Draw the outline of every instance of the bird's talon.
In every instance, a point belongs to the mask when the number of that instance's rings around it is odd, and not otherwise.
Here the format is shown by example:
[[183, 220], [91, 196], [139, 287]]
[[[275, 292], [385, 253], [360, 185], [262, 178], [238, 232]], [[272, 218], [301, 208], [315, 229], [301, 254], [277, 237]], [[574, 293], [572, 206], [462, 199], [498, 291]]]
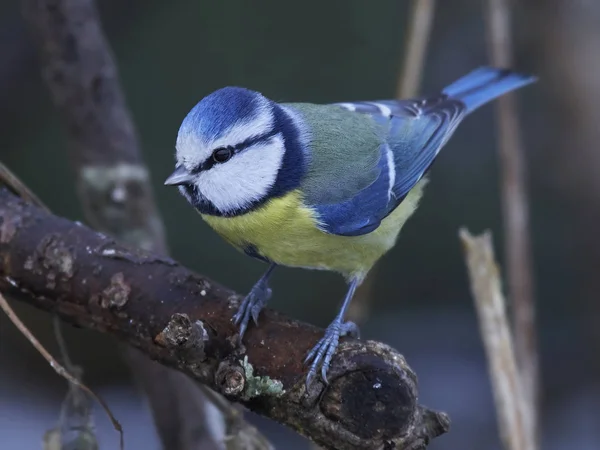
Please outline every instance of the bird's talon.
[[318, 350], [322, 345], [324, 338], [321, 338], [315, 345], [308, 353], [304, 360], [304, 364], [308, 363], [315, 357], [316, 353]]
[[239, 313], [242, 311], [239, 311], [233, 316], [232, 321], [235, 323], [233, 324], [239, 325], [239, 323], [241, 319], [242, 315]]
[[339, 344], [339, 338], [346, 335], [358, 336], [359, 332], [357, 325], [352, 322], [341, 323], [341, 319], [336, 319], [326, 330], [324, 335], [308, 353], [304, 361], [305, 364], [312, 363], [307, 376], [307, 388], [314, 377], [320, 365], [321, 367], [321, 376], [325, 384], [329, 384], [326, 375], [332, 359]]
[[260, 312], [262, 308], [258, 305], [254, 305], [250, 311], [251, 316], [255, 325], [258, 326], [258, 319]]
[[254, 286], [242, 301], [237, 311], [234, 315], [232, 319], [237, 326], [239, 326], [239, 341], [241, 341], [248, 327], [251, 317], [255, 325], [258, 325], [258, 316], [272, 294], [272, 290], [269, 288], [265, 279], [260, 279]]

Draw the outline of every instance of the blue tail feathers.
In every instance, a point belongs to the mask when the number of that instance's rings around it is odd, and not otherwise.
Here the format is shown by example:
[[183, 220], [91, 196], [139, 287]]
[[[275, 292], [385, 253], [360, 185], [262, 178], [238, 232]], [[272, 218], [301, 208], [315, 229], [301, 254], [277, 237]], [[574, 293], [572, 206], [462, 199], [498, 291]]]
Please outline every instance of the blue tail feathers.
[[481, 67], [469, 73], [448, 86], [443, 91], [444, 94], [462, 101], [466, 105], [468, 114], [483, 104], [484, 104], [506, 93], [536, 81], [538, 79], [534, 76], [522, 74], [506, 69], [501, 69], [490, 67]]

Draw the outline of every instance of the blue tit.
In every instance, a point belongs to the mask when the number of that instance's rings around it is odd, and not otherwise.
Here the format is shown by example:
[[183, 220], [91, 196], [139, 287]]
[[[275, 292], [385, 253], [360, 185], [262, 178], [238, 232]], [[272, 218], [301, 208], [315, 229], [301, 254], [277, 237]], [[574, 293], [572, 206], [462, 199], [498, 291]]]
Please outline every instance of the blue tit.
[[356, 290], [376, 261], [394, 246], [401, 228], [417, 207], [426, 182], [426, 175], [437, 155], [463, 119], [480, 106], [504, 94], [534, 81], [535, 77], [483, 66], [459, 79], [434, 96], [417, 99], [352, 102], [331, 104], [277, 103], [254, 91], [238, 87], [226, 87], [209, 94], [193, 107], [181, 124], [176, 141], [176, 168], [164, 184], [177, 186], [180, 192], [218, 234], [237, 249], [268, 264], [268, 269], [247, 294], [234, 317], [241, 340], [252, 317], [256, 325], [259, 313], [270, 297], [269, 279], [276, 265], [335, 271], [347, 278], [348, 289], [338, 313], [320, 340], [308, 354], [305, 362], [310, 364], [306, 382], [308, 386], [320, 367], [323, 380], [327, 383], [326, 372], [342, 335], [359, 336], [355, 323], [344, 321], [344, 315]]

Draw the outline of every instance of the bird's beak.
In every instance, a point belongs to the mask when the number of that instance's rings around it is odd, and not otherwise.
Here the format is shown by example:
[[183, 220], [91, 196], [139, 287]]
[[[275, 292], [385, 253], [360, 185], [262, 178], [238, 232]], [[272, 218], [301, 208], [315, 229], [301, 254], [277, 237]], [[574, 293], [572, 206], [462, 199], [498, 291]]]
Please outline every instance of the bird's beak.
[[188, 183], [192, 181], [193, 179], [192, 175], [188, 173], [183, 165], [177, 167], [173, 173], [165, 180], [164, 185], [176, 186]]

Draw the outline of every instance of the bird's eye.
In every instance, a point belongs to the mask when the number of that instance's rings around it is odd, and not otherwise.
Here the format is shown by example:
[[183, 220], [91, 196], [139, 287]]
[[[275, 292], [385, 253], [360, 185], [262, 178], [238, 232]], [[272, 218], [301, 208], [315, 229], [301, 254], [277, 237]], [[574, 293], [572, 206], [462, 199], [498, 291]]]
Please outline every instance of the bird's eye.
[[223, 163], [227, 161], [232, 157], [233, 153], [233, 149], [230, 147], [222, 147], [215, 150], [212, 155], [213, 159], [216, 163]]

